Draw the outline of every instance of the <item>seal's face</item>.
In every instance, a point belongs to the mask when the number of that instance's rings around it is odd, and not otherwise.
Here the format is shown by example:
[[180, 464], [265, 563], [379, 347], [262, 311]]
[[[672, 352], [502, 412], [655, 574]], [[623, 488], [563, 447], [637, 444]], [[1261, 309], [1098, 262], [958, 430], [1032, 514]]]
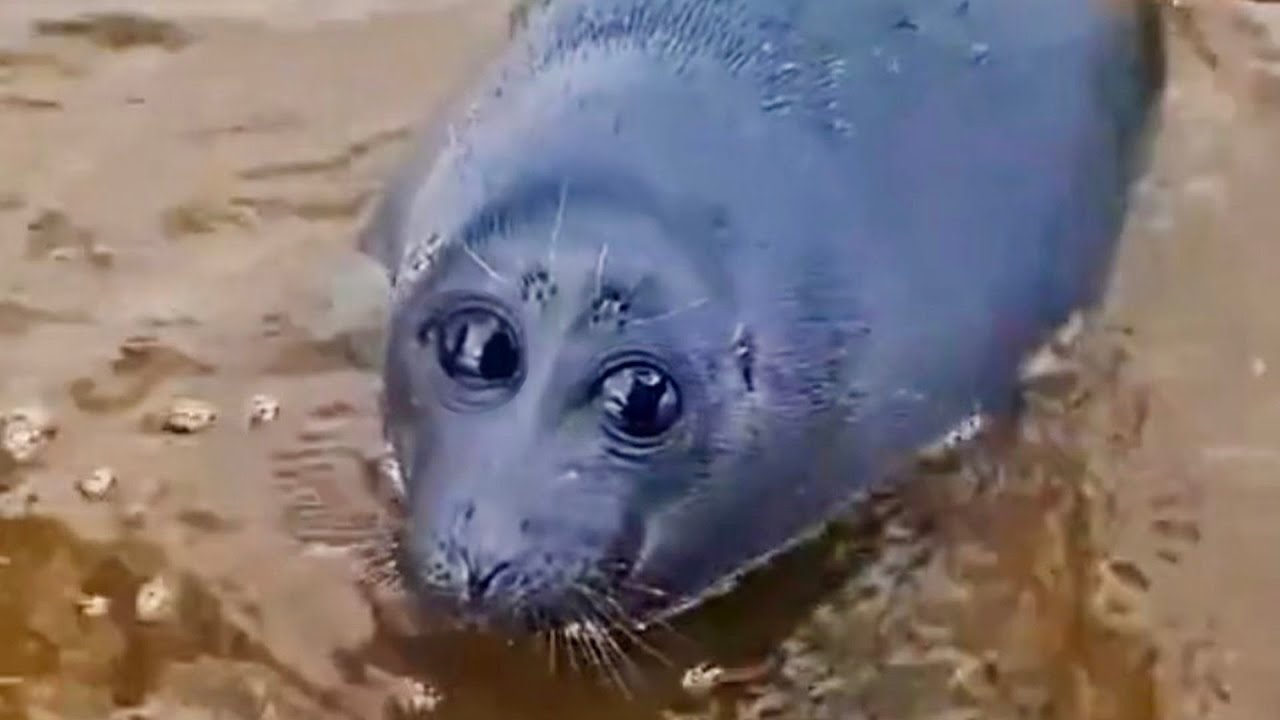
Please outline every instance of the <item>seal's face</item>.
[[663, 253], [680, 251], [664, 224], [637, 212], [577, 205], [566, 215], [562, 197], [537, 217], [513, 223], [497, 222], [448, 240], [431, 277], [410, 290], [393, 310], [386, 365], [387, 430], [405, 471], [408, 496], [405, 573], [427, 599], [474, 623], [526, 632], [583, 621], [640, 617], [642, 608], [662, 605], [670, 589], [650, 586], [639, 572], [668, 509], [685, 503], [718, 457], [734, 454], [735, 447], [716, 447], [721, 369], [735, 366], [733, 323], [710, 277], [695, 264]]

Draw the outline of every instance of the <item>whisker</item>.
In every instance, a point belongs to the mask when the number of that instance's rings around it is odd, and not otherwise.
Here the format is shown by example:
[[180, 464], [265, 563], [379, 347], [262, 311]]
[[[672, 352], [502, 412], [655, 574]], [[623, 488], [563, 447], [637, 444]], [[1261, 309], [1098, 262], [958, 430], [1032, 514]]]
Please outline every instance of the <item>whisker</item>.
[[654, 586], [643, 583], [632, 578], [622, 578], [619, 582], [624, 588], [644, 593], [652, 597], [665, 599], [670, 597], [670, 593]]
[[689, 312], [696, 309], [709, 302], [709, 298], [703, 298], [679, 308], [653, 316], [628, 320], [627, 324], [631, 326], [643, 325], [661, 321]]
[[595, 647], [592, 642], [592, 636], [595, 631], [593, 623], [589, 620], [580, 623], [578, 626], [579, 632], [578, 637], [582, 644], [586, 656], [590, 662], [592, 670], [597, 672], [601, 670], [603, 664], [597, 652], [598, 648]]
[[[546, 630], [538, 630], [534, 636], [537, 642], [542, 644], [547, 653], [547, 664], [548, 672], [554, 675], [554, 662], [550, 643], [554, 633], [554, 627]], [[538, 622], [541, 622], [542, 618], [541, 614], [537, 613]]]
[[608, 660], [608, 667], [616, 685], [623, 696], [628, 700], [634, 699], [634, 693], [626, 678], [627, 673], [636, 673], [634, 666], [613, 637], [607, 631], [601, 630], [595, 634], [595, 641], [600, 648], [601, 652]]
[[671, 624], [671, 621], [661, 615], [655, 615], [650, 618], [632, 623], [630, 627], [638, 633], [642, 633], [646, 632], [655, 625], [678, 638], [683, 639], [688, 639], [685, 634], [676, 629], [676, 626]]
[[508, 284], [515, 284], [512, 280], [500, 274], [484, 261], [466, 242], [459, 243], [463, 251], [488, 275], [495, 280]]
[[[615, 671], [619, 676], [619, 683], [628, 699], [633, 699], [633, 694], [629, 684], [625, 682], [625, 675], [631, 675], [642, 679], [643, 676], [639, 668], [623, 647], [612, 634], [606, 630], [598, 634], [598, 640], [605, 651], [614, 659]], [[611, 620], [605, 616], [601, 616], [605, 623], [611, 626], [616, 626], [616, 621]]]
[[586, 638], [589, 645], [598, 659], [597, 667], [603, 669], [620, 692], [629, 699], [633, 696], [628, 685], [620, 672], [618, 664], [602, 641], [608, 635], [596, 625], [592, 623], [589, 628]]
[[[624, 619], [617, 619], [611, 625], [624, 634], [628, 640], [637, 645], [640, 649], [668, 667], [674, 667], [674, 663], [664, 654], [642, 638], [640, 634], [634, 630], [629, 622]], [[621, 606], [615, 598], [608, 594], [603, 593], [599, 596], [615, 608], [615, 614], [620, 617], [625, 615]]]
[[562, 631], [562, 639], [564, 640], [565, 652], [571, 668], [575, 675], [581, 672], [577, 657], [576, 635], [578, 631], [576, 623], [566, 626]]
[[[602, 640], [609, 636], [600, 626], [597, 621], [598, 611], [591, 611], [588, 616], [587, 620], [579, 625], [583, 630], [582, 635], [585, 645], [595, 661], [595, 669], [604, 670], [623, 695], [630, 699], [632, 694], [620, 671], [618, 662], [614, 658]], [[595, 606], [580, 585], [578, 595], [590, 605]]]
[[[605, 632], [601, 633], [603, 641], [607, 642], [618, 658], [629, 666], [630, 671], [638, 674], [639, 670], [634, 662], [608, 630], [613, 629], [619, 630], [629, 635], [630, 632], [622, 618], [621, 607], [606, 594], [597, 591], [587, 586], [579, 585], [579, 594], [590, 606], [596, 620], [602, 621], [607, 627]], [[614, 607], [618, 608], [617, 612], [610, 612], [607, 605], [601, 605], [598, 601], [609, 603]]]
[[549, 633], [548, 642], [549, 666], [551, 675], [554, 676], [558, 675], [557, 655], [557, 646], [559, 639], [560, 632], [558, 628], [552, 628]]
[[561, 181], [557, 211], [551, 234], [548, 251], [548, 272], [551, 273], [554, 267], [556, 248], [562, 227], [567, 197], [568, 185], [567, 181]]
[[600, 297], [603, 291], [603, 279], [605, 267], [609, 249], [609, 243], [603, 243], [597, 261], [595, 277], [595, 291], [593, 297]]

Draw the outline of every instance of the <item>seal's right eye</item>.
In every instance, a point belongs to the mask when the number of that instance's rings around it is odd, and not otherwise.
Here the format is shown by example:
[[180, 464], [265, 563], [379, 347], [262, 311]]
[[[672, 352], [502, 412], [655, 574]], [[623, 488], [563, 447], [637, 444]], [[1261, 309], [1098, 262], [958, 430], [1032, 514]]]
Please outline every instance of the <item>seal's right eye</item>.
[[508, 321], [496, 312], [483, 307], [467, 307], [452, 312], [425, 327], [421, 339], [428, 346], [434, 346], [437, 363], [446, 376], [469, 389], [482, 389], [510, 386], [518, 379], [521, 367], [521, 349], [518, 335]]
[[679, 389], [673, 378], [660, 368], [644, 361], [623, 363], [604, 375], [599, 384], [598, 399], [606, 422], [605, 427], [610, 434], [633, 445], [644, 445], [656, 442], [675, 425], [682, 413], [682, 402]]

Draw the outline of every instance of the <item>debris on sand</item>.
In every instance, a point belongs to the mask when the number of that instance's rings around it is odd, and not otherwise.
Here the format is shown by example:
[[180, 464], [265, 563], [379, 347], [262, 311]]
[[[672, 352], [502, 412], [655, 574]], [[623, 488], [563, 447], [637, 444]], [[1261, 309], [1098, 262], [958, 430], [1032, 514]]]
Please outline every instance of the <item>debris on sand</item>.
[[273, 396], [266, 394], [256, 394], [249, 401], [249, 423], [251, 427], [263, 425], [275, 421], [279, 416], [281, 409], [279, 400]]
[[249, 208], [228, 205], [223, 198], [210, 195], [194, 198], [172, 207], [164, 212], [160, 220], [162, 231], [170, 241], [193, 235], [207, 235], [215, 233], [225, 227], [243, 230], [253, 227], [257, 218]]
[[158, 576], [143, 584], [139, 589], [135, 601], [135, 615], [140, 622], [149, 624], [160, 622], [168, 618], [174, 606], [175, 594], [163, 577]]
[[1094, 569], [1094, 585], [1089, 601], [1089, 607], [1096, 622], [1113, 632], [1141, 637], [1149, 633], [1153, 622], [1148, 594], [1150, 582], [1145, 575], [1135, 564], [1114, 558], [1108, 558], [1097, 563]]
[[691, 694], [697, 696], [704, 696], [711, 693], [721, 684], [721, 680], [724, 674], [724, 669], [718, 666], [703, 663], [686, 670], [681, 679], [681, 687]]
[[109, 467], [103, 466], [95, 469], [77, 482], [77, 488], [83, 497], [92, 501], [98, 501], [104, 499], [113, 490], [117, 483], [116, 473]]
[[96, 45], [111, 50], [121, 50], [146, 46], [157, 46], [170, 51], [176, 51], [188, 45], [193, 39], [190, 33], [173, 23], [139, 14], [123, 12], [86, 14], [70, 19], [35, 21], [33, 29], [37, 35], [83, 38]]
[[33, 462], [38, 457], [57, 434], [57, 427], [48, 411], [37, 406], [15, 408], [0, 415], [0, 451], [13, 462], [21, 465]]
[[43, 260], [47, 259], [64, 260], [72, 259], [88, 252], [94, 241], [93, 232], [77, 224], [62, 210], [46, 209], [27, 224], [26, 257], [31, 260]]
[[96, 618], [105, 617], [110, 612], [110, 599], [104, 596], [98, 595], [85, 595], [77, 600], [77, 609], [82, 616], [88, 618]]
[[435, 712], [444, 700], [443, 694], [436, 688], [424, 682], [405, 678], [389, 700], [386, 716], [398, 720], [410, 720], [427, 717]]
[[218, 415], [217, 409], [210, 403], [192, 398], [181, 397], [175, 399], [171, 404], [165, 414], [162, 427], [167, 432], [178, 434], [194, 434], [206, 430], [214, 424]]

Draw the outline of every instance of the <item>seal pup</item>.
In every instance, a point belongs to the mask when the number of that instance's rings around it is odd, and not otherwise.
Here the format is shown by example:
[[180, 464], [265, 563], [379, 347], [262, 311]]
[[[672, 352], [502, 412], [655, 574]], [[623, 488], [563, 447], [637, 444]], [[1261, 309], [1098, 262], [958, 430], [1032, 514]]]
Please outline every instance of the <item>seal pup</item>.
[[734, 579], [804, 539], [895, 475], [920, 447], [974, 427], [974, 419], [1016, 412], [1020, 362], [1076, 311], [1098, 304], [1106, 287], [1132, 180], [1141, 171], [1163, 78], [1163, 53], [1155, 4], [1137, 0], [548, 0], [532, 7], [504, 53], [430, 129], [387, 188], [360, 242], [390, 278], [383, 376], [385, 431], [406, 478], [400, 572], [425, 608], [466, 622], [517, 634], [645, 627], [732, 587]]

